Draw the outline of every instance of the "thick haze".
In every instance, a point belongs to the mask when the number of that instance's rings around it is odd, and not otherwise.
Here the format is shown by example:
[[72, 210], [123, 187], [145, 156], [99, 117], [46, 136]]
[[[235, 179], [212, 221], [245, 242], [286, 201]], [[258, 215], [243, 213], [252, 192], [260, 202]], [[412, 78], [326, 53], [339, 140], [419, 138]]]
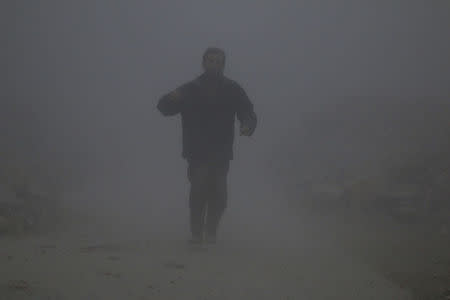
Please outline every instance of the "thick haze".
[[[49, 176], [67, 185], [67, 198], [81, 207], [107, 213], [117, 211], [126, 216], [162, 215], [166, 224], [176, 223], [183, 227], [187, 213], [187, 187], [185, 164], [181, 158], [180, 122], [178, 118], [163, 118], [155, 108], [159, 96], [200, 74], [201, 54], [207, 46], [222, 46], [227, 54], [226, 74], [244, 87], [254, 103], [260, 125], [253, 139], [236, 139], [236, 155], [230, 174], [230, 210], [253, 206], [270, 198], [269, 202], [283, 202], [276, 196], [286, 175], [305, 176], [308, 172], [322, 178], [330, 169], [376, 164], [377, 159], [409, 149], [435, 149], [449, 136], [450, 66], [450, 3], [446, 1], [229, 1], [219, 3], [208, 1], [94, 1], [3, 1], [1, 5], [3, 62], [1, 125], [1, 147], [18, 161], [48, 169]], [[174, 213], [184, 218], [168, 218]], [[296, 170], [286, 171], [289, 166], [295, 166]]]

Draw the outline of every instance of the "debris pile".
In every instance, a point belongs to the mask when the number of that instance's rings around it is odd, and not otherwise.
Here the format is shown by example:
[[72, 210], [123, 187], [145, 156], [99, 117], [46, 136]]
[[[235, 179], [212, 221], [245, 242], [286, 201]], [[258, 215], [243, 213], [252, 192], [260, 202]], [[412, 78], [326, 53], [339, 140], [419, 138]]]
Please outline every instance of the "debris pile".
[[50, 218], [52, 208], [56, 205], [53, 198], [41, 192], [37, 192], [38, 188], [34, 187], [30, 180], [20, 172], [3, 167], [0, 170], [0, 235], [21, 235], [27, 233], [39, 231], [42, 227]]

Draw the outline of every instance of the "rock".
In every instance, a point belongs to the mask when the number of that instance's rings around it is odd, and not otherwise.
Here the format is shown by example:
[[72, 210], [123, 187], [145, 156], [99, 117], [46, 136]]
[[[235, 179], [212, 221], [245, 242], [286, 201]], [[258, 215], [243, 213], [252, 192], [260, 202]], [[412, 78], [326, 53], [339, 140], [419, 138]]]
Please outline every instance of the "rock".
[[7, 234], [21, 235], [25, 233], [26, 226], [25, 222], [22, 218], [18, 217], [2, 217], [2, 219], [0, 227], [0, 233]]
[[8, 283], [8, 288], [9, 288], [13, 290], [30, 291], [31, 287], [29, 283], [27, 281], [23, 280], [10, 280]]
[[109, 256], [107, 257], [109, 260], [116, 261], [120, 260], [120, 257], [116, 256]]
[[449, 234], [449, 229], [447, 225], [442, 225], [441, 228], [440, 233], [441, 235], [445, 235], [445, 236]]
[[6, 217], [2, 216], [0, 216], [0, 232], [4, 231], [7, 227], [8, 221]]
[[185, 269], [186, 266], [183, 264], [175, 262], [168, 262], [163, 265], [167, 268], [178, 269]]

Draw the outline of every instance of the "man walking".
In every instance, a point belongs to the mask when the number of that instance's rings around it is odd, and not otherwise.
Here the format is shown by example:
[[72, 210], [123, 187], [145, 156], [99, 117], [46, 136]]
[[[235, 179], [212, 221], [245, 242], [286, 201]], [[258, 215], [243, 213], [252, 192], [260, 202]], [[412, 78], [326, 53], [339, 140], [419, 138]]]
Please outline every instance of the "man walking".
[[188, 178], [191, 186], [189, 197], [191, 238], [190, 243], [198, 244], [204, 241], [208, 243], [215, 243], [219, 223], [227, 204], [227, 176], [230, 162], [233, 158], [234, 127], [236, 116], [240, 124], [240, 134], [244, 136], [251, 136], [255, 130], [257, 121], [253, 106], [246, 93], [238, 83], [224, 76], [225, 58], [225, 52], [218, 48], [208, 48], [203, 55], [202, 66], [204, 71], [201, 75], [160, 98], [157, 107], [164, 116], [170, 116], [181, 114], [182, 124], [182, 156], [188, 161]]

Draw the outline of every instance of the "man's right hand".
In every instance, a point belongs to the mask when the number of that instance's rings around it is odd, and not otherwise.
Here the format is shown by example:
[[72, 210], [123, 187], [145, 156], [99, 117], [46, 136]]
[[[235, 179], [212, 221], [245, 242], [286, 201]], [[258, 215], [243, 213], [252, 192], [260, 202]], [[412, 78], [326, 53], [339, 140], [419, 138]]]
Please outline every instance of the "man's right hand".
[[183, 102], [185, 97], [183, 94], [183, 89], [181, 88], [176, 88], [176, 89], [166, 94], [162, 97], [159, 99], [157, 107], [161, 113], [165, 116], [170, 116], [175, 115], [179, 113], [183, 110]]
[[178, 101], [181, 97], [181, 94], [177, 89], [169, 93], [169, 95], [168, 95], [170, 99], [174, 101]]

